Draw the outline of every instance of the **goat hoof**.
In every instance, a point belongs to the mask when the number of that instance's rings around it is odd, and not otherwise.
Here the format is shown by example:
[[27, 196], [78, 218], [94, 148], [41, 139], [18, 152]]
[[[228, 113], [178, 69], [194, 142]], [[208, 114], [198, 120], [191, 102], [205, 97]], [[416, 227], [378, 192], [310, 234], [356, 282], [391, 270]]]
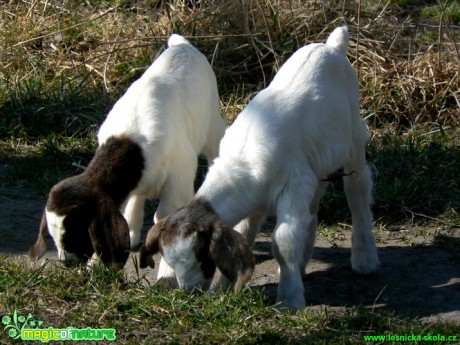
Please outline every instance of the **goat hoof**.
[[351, 260], [352, 270], [357, 273], [361, 275], [368, 275], [373, 274], [377, 272], [380, 264], [376, 251], [360, 251], [360, 252], [353, 254]]

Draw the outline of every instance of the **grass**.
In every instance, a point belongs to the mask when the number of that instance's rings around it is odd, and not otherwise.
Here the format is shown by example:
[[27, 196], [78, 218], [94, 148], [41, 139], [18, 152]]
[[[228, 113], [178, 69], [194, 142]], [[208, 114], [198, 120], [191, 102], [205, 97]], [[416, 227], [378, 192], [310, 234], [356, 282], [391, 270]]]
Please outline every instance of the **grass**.
[[113, 101], [110, 96], [97, 89], [83, 89], [73, 85], [66, 85], [64, 80], [60, 80], [56, 85], [49, 85], [37, 78], [22, 83], [6, 81], [4, 86], [8, 91], [4, 92], [9, 96], [4, 101], [0, 109], [3, 115], [0, 121], [0, 137], [27, 138], [32, 141], [48, 136], [52, 133], [57, 133], [66, 136], [70, 136], [80, 132], [86, 132], [86, 128], [100, 122], [103, 118], [109, 106]]
[[50, 187], [63, 178], [82, 172], [82, 168], [89, 162], [96, 148], [95, 130], [89, 135], [83, 137], [76, 135], [69, 137], [53, 135], [32, 144], [17, 138], [10, 138], [0, 142], [0, 149], [2, 153], [0, 157], [0, 163], [7, 163], [7, 168], [1, 179], [6, 183], [12, 186], [28, 188], [32, 188], [40, 194], [44, 195], [49, 191]]
[[[367, 120], [372, 134], [367, 153], [375, 175], [374, 212], [378, 229], [396, 230], [410, 223], [413, 231], [430, 231], [439, 224], [455, 231], [460, 223], [460, 164], [459, 156], [460, 100], [458, 6], [455, 1], [304, 1], [265, 0], [237, 1], [173, 1], [120, 0], [86, 1], [79, 2], [13, 1], [0, 3], [0, 165], [5, 166], [0, 183], [20, 190], [32, 188], [44, 196], [50, 187], [63, 178], [80, 172], [95, 152], [97, 129], [114, 102], [134, 80], [144, 72], [173, 31], [185, 35], [212, 61], [219, 85], [222, 114], [230, 125], [258, 90], [267, 85], [281, 65], [298, 47], [313, 41], [323, 41], [334, 26], [348, 24], [351, 39], [348, 57], [358, 73], [361, 85], [362, 114]], [[56, 327], [115, 327], [118, 341], [125, 343], [236, 343], [240, 344], [318, 343], [333, 344], [364, 343], [364, 335], [390, 333], [459, 334], [458, 328], [448, 324], [424, 324], [413, 318], [356, 306], [341, 311], [304, 309], [296, 314], [280, 313], [258, 289], [249, 289], [240, 294], [210, 293], [195, 295], [145, 285], [141, 278], [131, 279], [102, 268], [91, 271], [77, 268], [63, 268], [50, 263], [43, 267], [32, 269], [22, 261], [1, 256], [0, 261], [0, 315], [30, 312], [48, 325]], [[322, 202], [320, 233], [332, 242], [341, 238], [340, 228], [330, 225], [351, 222], [340, 180], [331, 184]], [[457, 243], [454, 237], [438, 235], [434, 243], [453, 251]], [[200, 160], [199, 178], [204, 176], [205, 164]]]
[[222, 293], [189, 294], [178, 290], [170, 291], [154, 286], [144, 286], [141, 279], [134, 278], [129, 280], [120, 273], [101, 267], [91, 270], [79, 268], [65, 268], [49, 262], [44, 266], [32, 269], [21, 260], [0, 257], [0, 315], [12, 315], [15, 309], [20, 314], [32, 313], [35, 319], [44, 321], [43, 327], [65, 328], [71, 326], [77, 328], [116, 328], [117, 343], [131, 344], [144, 343], [148, 344], [219, 343], [260, 344], [302, 344], [306, 343], [339, 344], [364, 343], [364, 335], [409, 333], [420, 334], [457, 334], [459, 329], [447, 324], [424, 324], [398, 315], [385, 312], [374, 312], [370, 309], [359, 307], [350, 308], [343, 312], [311, 310], [307, 308], [294, 314], [281, 312], [267, 302], [262, 292], [257, 289], [247, 289], [238, 294]]
[[[381, 223], [396, 225], [407, 220], [414, 220], [443, 219], [453, 226], [460, 223], [458, 212], [460, 204], [460, 186], [458, 174], [460, 167], [458, 144], [458, 129], [446, 132], [442, 129], [435, 129], [433, 133], [425, 132], [408, 133], [397, 135], [383, 131], [377, 131], [378, 135], [372, 139], [368, 146], [367, 153], [374, 175], [374, 217]], [[351, 222], [341, 180], [332, 183], [322, 201], [322, 206], [320, 210], [320, 218], [329, 225], [339, 222]]]
[[449, 134], [442, 133], [435, 136], [417, 134], [404, 137], [384, 137], [371, 143], [368, 150], [370, 162], [374, 163], [376, 184], [375, 199], [375, 213], [377, 217], [386, 216], [394, 221], [400, 218], [408, 218], [415, 214], [422, 214], [433, 217], [447, 213], [459, 207], [460, 203], [460, 189], [457, 171], [460, 167], [458, 144]]

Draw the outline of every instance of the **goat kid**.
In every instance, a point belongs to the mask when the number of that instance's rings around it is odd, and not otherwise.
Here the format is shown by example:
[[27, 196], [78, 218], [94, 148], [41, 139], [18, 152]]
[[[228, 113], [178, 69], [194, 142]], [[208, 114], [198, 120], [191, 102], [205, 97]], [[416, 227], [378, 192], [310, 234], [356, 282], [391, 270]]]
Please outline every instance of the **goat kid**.
[[[169, 217], [161, 220], [149, 230], [146, 241], [146, 245], [141, 247], [139, 264], [141, 268], [156, 266], [152, 256], [159, 251], [170, 266], [174, 268], [179, 287], [187, 291], [197, 288], [205, 291], [210, 287], [216, 268], [229, 280], [235, 292], [241, 290], [250, 280], [255, 266], [251, 249], [243, 236], [223, 222], [215, 213], [205, 200], [197, 199], [193, 207], [183, 207]], [[193, 246], [193, 252], [187, 249]]]
[[[181, 219], [176, 213], [164, 221], [159, 240], [148, 242], [140, 253], [147, 257], [158, 242], [162, 247], [163, 258], [172, 266], [183, 285], [207, 285], [204, 272], [207, 258], [199, 255], [196, 240], [185, 235], [197, 230], [187, 217], [196, 213], [203, 203], [208, 204], [208, 212], [219, 216], [206, 218], [208, 222], [204, 227], [213, 228], [217, 222], [223, 221], [245, 236], [251, 247], [266, 215], [276, 214], [277, 223], [272, 236], [272, 251], [280, 267], [280, 279], [277, 298], [281, 306], [296, 310], [305, 306], [304, 288], [302, 279], [315, 242], [319, 203], [327, 185], [323, 178], [342, 167], [353, 174], [343, 179], [353, 224], [351, 265], [353, 270], [362, 274], [368, 274], [377, 270], [379, 262], [375, 243], [370, 205], [372, 200], [372, 176], [365, 159], [365, 147], [368, 137], [366, 123], [360, 118], [358, 78], [346, 57], [349, 39], [347, 27], [339, 27], [332, 32], [325, 44], [310, 44], [298, 50], [281, 68], [270, 85], [255, 97], [227, 130], [221, 142], [219, 156], [215, 160], [194, 200], [180, 212], [184, 215], [181, 224], [171, 225], [174, 219]], [[241, 249], [229, 257], [228, 250], [212, 253], [216, 260], [226, 260], [228, 266], [235, 260], [236, 268], [247, 253]]]
[[[216, 157], [219, 143], [227, 125], [220, 115], [217, 85], [214, 73], [206, 58], [182, 36], [172, 35], [168, 41], [168, 47], [116, 103], [99, 130], [98, 136], [99, 146], [91, 162], [82, 174], [65, 179], [51, 188], [41, 223], [37, 242], [30, 248], [29, 255], [33, 260], [41, 257], [46, 249], [44, 238], [48, 230], [54, 241], [61, 260], [77, 259], [92, 262], [99, 260], [118, 269], [123, 267], [129, 254], [129, 250], [139, 245], [144, 214], [143, 207], [147, 197], [159, 197], [160, 202], [154, 217], [156, 221], [167, 216], [175, 210], [192, 200], [194, 192], [194, 180], [197, 168], [197, 156], [202, 152], [209, 160]], [[168, 266], [162, 263], [164, 274], [171, 274]]]

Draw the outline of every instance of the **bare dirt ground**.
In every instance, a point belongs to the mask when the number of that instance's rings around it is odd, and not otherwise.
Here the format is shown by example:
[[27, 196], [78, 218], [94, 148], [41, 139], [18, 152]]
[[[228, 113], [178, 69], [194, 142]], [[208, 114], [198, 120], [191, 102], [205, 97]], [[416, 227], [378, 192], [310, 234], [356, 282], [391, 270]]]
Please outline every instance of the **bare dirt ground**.
[[[322, 237], [318, 238], [313, 256], [308, 265], [306, 278], [304, 282], [307, 305], [311, 308], [334, 310], [340, 311], [347, 307], [363, 305], [376, 311], [384, 309], [404, 315], [415, 316], [427, 322], [444, 321], [460, 325], [460, 250], [448, 247], [449, 239], [460, 237], [460, 230], [456, 228], [446, 229], [440, 228], [435, 230], [436, 235], [414, 235], [412, 231], [403, 230], [395, 231], [382, 231], [378, 233], [381, 268], [377, 274], [370, 276], [360, 276], [353, 273], [350, 266], [350, 231], [346, 230], [334, 239]], [[0, 255], [18, 256], [28, 261], [26, 254], [30, 246], [35, 242], [42, 212], [46, 200], [30, 190], [2, 186], [0, 181]], [[277, 265], [271, 253], [270, 236], [261, 234], [258, 238], [254, 249], [257, 265], [251, 285], [262, 289], [270, 302], [275, 302], [278, 279]], [[141, 272], [151, 284], [155, 282], [155, 272], [144, 268]], [[56, 258], [56, 251], [53, 243], [49, 239], [47, 258]], [[136, 275], [131, 257], [125, 269], [128, 275]], [[446, 245], [438, 245], [440, 237]]]

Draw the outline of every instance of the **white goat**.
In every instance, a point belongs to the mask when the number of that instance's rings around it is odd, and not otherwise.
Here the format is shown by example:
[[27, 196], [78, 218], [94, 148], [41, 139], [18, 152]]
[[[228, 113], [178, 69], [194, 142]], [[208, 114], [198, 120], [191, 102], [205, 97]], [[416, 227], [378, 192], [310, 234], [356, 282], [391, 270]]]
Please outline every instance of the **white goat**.
[[[355, 272], [366, 274], [376, 271], [379, 263], [372, 227], [372, 215], [370, 210], [372, 187], [371, 173], [365, 159], [365, 146], [368, 139], [366, 124], [360, 117], [358, 79], [346, 56], [348, 44], [348, 31], [345, 26], [334, 30], [325, 44], [311, 44], [298, 50], [281, 68], [270, 85], [255, 97], [227, 130], [221, 142], [219, 156], [215, 160], [195, 198], [181, 213], [192, 215], [206, 203], [210, 213], [214, 213], [231, 227], [237, 225], [237, 230], [245, 236], [249, 245], [253, 244], [262, 222], [268, 214], [276, 214], [277, 224], [272, 236], [273, 253], [280, 266], [280, 281], [278, 289], [278, 301], [284, 306], [295, 310], [305, 305], [304, 290], [302, 280], [307, 262], [311, 256], [316, 235], [319, 202], [327, 185], [323, 178], [342, 167], [351, 175], [344, 178], [345, 190], [352, 215], [353, 225], [351, 265]], [[194, 230], [185, 216], [179, 230], [167, 225], [179, 217], [174, 214], [150, 230], [145, 247], [141, 249], [141, 262], [160, 246], [164, 260], [176, 271], [178, 282], [184, 286], [206, 286], [206, 280], [202, 269], [192, 269], [206, 266], [196, 249], [202, 244], [199, 236], [190, 233]], [[227, 265], [242, 258], [227, 255]], [[180, 277], [183, 265], [188, 265], [187, 273]], [[243, 256], [245, 252], [236, 248], [233, 254]], [[205, 225], [212, 231], [214, 222]], [[186, 256], [188, 263], [177, 258]]]
[[[51, 189], [43, 216], [37, 241], [28, 253], [31, 258], [41, 257], [46, 249], [44, 238], [47, 228], [57, 246], [59, 259], [79, 259], [87, 260], [92, 257], [119, 268], [123, 266], [129, 254], [129, 249], [138, 246], [140, 239], [140, 232], [143, 222], [145, 200], [149, 197], [159, 197], [160, 201], [154, 220], [161, 219], [192, 200], [194, 192], [194, 180], [197, 168], [197, 156], [202, 152], [209, 160], [216, 157], [220, 140], [225, 132], [226, 124], [219, 112], [219, 102], [216, 79], [211, 67], [205, 57], [182, 36], [172, 35], [168, 42], [169, 48], [162, 53], [140, 79], [134, 82], [109, 113], [98, 134], [99, 148], [86, 170], [81, 174], [61, 181]], [[164, 270], [168, 272], [166, 264]]]

